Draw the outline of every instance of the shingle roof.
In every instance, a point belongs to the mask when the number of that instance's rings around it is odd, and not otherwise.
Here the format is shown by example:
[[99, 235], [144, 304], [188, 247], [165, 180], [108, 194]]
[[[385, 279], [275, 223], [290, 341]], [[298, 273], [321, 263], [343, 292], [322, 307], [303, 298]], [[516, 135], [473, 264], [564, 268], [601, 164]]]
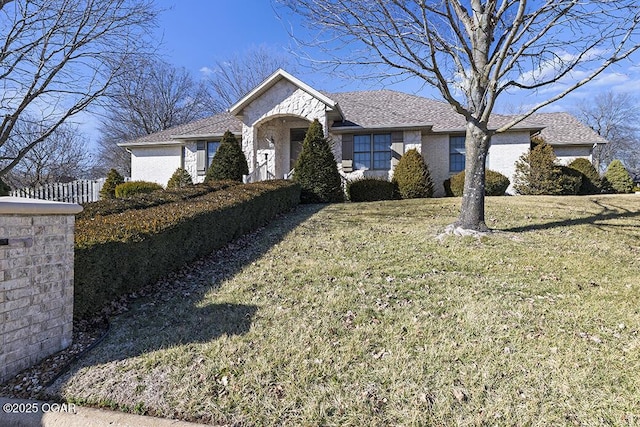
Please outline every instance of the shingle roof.
[[[431, 128], [432, 132], [465, 131], [465, 119], [453, 110], [448, 103], [415, 95], [389, 90], [364, 91], [324, 94], [338, 103], [346, 121], [334, 123], [333, 129], [337, 129], [341, 126], [356, 126], [364, 128], [372, 128], [397, 127], [401, 125], [419, 125]], [[537, 113], [515, 126], [516, 129], [542, 130], [540, 135], [552, 145], [588, 145], [607, 142], [591, 129], [579, 121], [569, 113]], [[239, 135], [242, 131], [242, 123], [235, 116], [225, 112], [153, 134], [122, 144], [124, 146], [146, 145], [171, 143], [179, 137], [195, 137], [199, 134], [203, 137], [221, 136], [227, 129]], [[489, 126], [495, 128], [512, 120], [514, 116], [493, 114]]]
[[588, 126], [579, 121], [575, 116], [565, 112], [558, 112], [554, 113], [539, 113], [532, 115], [530, 119], [540, 123], [545, 126], [540, 135], [547, 143], [554, 145], [588, 145], [608, 143], [608, 142]]
[[222, 136], [225, 131], [229, 130], [235, 134], [240, 134], [242, 131], [242, 122], [227, 112], [223, 112], [209, 117], [167, 129], [163, 131], [141, 137], [120, 145], [125, 146], [146, 145], [166, 143], [175, 141], [176, 137], [180, 137], [201, 135], [202, 137]]
[[[466, 124], [464, 118], [453, 109], [448, 103], [437, 100], [390, 90], [377, 90], [371, 91], [337, 93], [327, 94], [337, 101], [345, 116], [347, 126], [376, 127], [390, 127], [408, 123], [415, 124], [419, 123], [431, 125], [434, 132], [438, 132], [455, 130], [464, 131]], [[495, 114], [491, 116], [490, 127], [497, 127], [507, 123], [513, 116]], [[521, 129], [542, 128], [543, 126], [528, 119], [514, 126]], [[334, 128], [342, 125], [335, 123]]]

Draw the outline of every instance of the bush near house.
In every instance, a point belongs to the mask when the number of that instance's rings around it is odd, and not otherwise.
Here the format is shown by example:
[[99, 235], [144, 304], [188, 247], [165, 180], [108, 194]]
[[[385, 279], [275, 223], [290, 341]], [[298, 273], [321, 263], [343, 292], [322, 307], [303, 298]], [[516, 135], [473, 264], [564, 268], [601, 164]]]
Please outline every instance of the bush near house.
[[395, 198], [395, 186], [392, 182], [378, 178], [362, 178], [348, 182], [346, 188], [348, 199], [353, 202], [364, 202], [386, 200], [391, 200]]
[[125, 198], [133, 196], [139, 194], [147, 193], [151, 193], [156, 191], [163, 190], [162, 186], [154, 182], [140, 181], [132, 181], [120, 184], [115, 188], [115, 198]]
[[557, 164], [557, 159], [551, 146], [545, 142], [541, 142], [532, 149], [522, 155], [516, 163], [516, 167], [514, 188], [519, 194], [528, 195], [576, 195], [582, 183], [582, 174], [576, 170], [563, 166]]
[[328, 139], [324, 137], [323, 127], [316, 118], [311, 124], [305, 136], [302, 149], [294, 169], [293, 180], [301, 185], [301, 203], [324, 203], [341, 202], [345, 199], [335, 158]]
[[410, 149], [401, 157], [394, 170], [393, 180], [392, 181], [396, 187], [399, 197], [403, 199], [433, 197], [433, 182], [428, 168], [421, 154], [415, 149]]
[[[503, 196], [510, 184], [510, 180], [502, 174], [496, 171], [490, 170], [486, 170], [485, 175], [485, 195], [490, 196]], [[465, 171], [463, 171], [444, 181], [445, 192], [447, 196], [461, 197], [463, 195], [465, 175]]]
[[169, 180], [167, 184], [167, 189], [181, 188], [193, 185], [193, 181], [191, 176], [187, 170], [183, 168], [178, 168], [173, 174]]
[[218, 180], [232, 180], [242, 182], [243, 176], [248, 174], [248, 164], [244, 153], [240, 144], [233, 133], [227, 130], [223, 136], [220, 145], [213, 158], [210, 166], [206, 173], [205, 181]]
[[278, 214], [291, 210], [300, 202], [300, 186], [289, 181], [274, 180], [245, 185], [236, 185], [195, 198], [139, 210], [129, 210], [116, 215], [101, 216], [76, 220], [74, 307], [74, 317], [81, 318], [91, 316], [117, 297], [133, 292], [190, 262], [223, 246], [230, 241], [262, 225]]
[[631, 193], [634, 187], [633, 182], [628, 172], [620, 160], [614, 160], [608, 166], [603, 179], [603, 185], [605, 192], [622, 193]]
[[100, 191], [100, 195], [102, 199], [111, 199], [115, 198], [115, 188], [120, 184], [124, 183], [124, 177], [114, 169], [111, 169], [108, 173], [104, 185]]
[[8, 196], [11, 190], [10, 186], [7, 184], [0, 178], [0, 196]]
[[601, 193], [602, 189], [602, 183], [599, 174], [591, 162], [584, 158], [578, 158], [569, 163], [568, 167], [578, 171], [582, 174], [582, 182], [578, 191], [578, 194], [582, 195], [597, 194]]

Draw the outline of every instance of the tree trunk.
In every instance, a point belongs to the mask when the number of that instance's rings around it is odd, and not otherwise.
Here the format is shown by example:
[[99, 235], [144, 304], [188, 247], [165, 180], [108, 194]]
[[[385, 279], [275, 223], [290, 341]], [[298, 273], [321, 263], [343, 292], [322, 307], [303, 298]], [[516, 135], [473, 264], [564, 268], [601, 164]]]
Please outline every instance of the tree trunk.
[[464, 190], [459, 217], [455, 223], [455, 227], [473, 231], [484, 232], [489, 230], [485, 223], [485, 166], [491, 137], [485, 125], [482, 128], [473, 122], [468, 122], [467, 127], [465, 146], [465, 156], [466, 160]]

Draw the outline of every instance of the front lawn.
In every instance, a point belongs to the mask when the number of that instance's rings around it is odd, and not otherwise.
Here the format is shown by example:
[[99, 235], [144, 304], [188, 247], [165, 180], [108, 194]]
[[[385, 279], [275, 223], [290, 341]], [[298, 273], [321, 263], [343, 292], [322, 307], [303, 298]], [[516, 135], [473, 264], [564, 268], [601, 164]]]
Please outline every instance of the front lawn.
[[155, 297], [143, 299], [129, 312], [113, 320], [111, 334], [58, 384], [62, 397], [80, 403], [214, 424], [239, 425], [640, 425], [640, 199], [639, 195], [586, 197], [504, 197], [487, 199], [487, 223], [502, 232], [480, 238], [436, 237], [456, 217], [459, 199], [434, 199], [302, 207], [180, 276]]

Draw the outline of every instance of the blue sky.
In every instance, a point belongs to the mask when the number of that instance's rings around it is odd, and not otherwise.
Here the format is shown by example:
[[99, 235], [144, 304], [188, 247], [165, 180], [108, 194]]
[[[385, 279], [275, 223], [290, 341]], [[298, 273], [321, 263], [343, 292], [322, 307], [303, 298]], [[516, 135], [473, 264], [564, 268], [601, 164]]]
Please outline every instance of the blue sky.
[[[186, 68], [196, 76], [202, 75], [202, 68], [213, 65], [217, 60], [225, 60], [237, 52], [241, 53], [253, 45], [265, 44], [272, 49], [288, 52], [296, 46], [288, 31], [291, 27], [296, 34], [305, 34], [297, 16], [289, 14], [281, 8], [276, 9], [281, 18], [277, 17], [270, 0], [156, 0], [159, 7], [167, 10], [161, 16], [158, 34], [164, 40], [160, 49], [169, 63]], [[581, 99], [590, 98], [597, 92], [610, 90], [617, 91], [640, 91], [640, 67], [626, 62], [612, 67], [591, 83], [549, 107], [544, 111], [560, 111], [571, 110]], [[376, 83], [356, 79], [338, 81], [328, 73], [314, 72], [304, 67], [297, 70], [297, 77], [319, 90], [340, 91], [380, 88]], [[497, 112], [511, 112], [528, 105], [536, 98], [529, 93], [514, 93], [501, 97]], [[387, 87], [430, 97], [439, 97], [437, 92], [416, 79]], [[549, 95], [543, 90], [539, 96]]]
[[[157, 7], [166, 10], [161, 14], [156, 35], [161, 42], [159, 52], [168, 63], [188, 69], [195, 77], [203, 77], [203, 69], [231, 57], [235, 53], [242, 53], [252, 46], [264, 44], [273, 50], [288, 53], [297, 48], [288, 31], [292, 29], [298, 35], [305, 34], [298, 17], [292, 15], [281, 8], [277, 10], [281, 17], [274, 11], [271, 0], [156, 0]], [[640, 93], [640, 66], [626, 62], [612, 67], [591, 83], [548, 107], [543, 111], [571, 111], [580, 100], [592, 98], [595, 93], [608, 90]], [[332, 92], [382, 88], [379, 84], [369, 81], [336, 79], [331, 73], [314, 71], [306, 67], [299, 67], [296, 71], [296, 76], [316, 89]], [[535, 102], [537, 97], [529, 93], [503, 94], [496, 108], [495, 112], [514, 113]], [[434, 98], [438, 98], [437, 90], [423, 86], [420, 80], [416, 79], [385, 87]], [[85, 127], [93, 140], [97, 136], [95, 130], [96, 119], [84, 116], [87, 121]], [[538, 95], [538, 99], [548, 95], [546, 88]]]

